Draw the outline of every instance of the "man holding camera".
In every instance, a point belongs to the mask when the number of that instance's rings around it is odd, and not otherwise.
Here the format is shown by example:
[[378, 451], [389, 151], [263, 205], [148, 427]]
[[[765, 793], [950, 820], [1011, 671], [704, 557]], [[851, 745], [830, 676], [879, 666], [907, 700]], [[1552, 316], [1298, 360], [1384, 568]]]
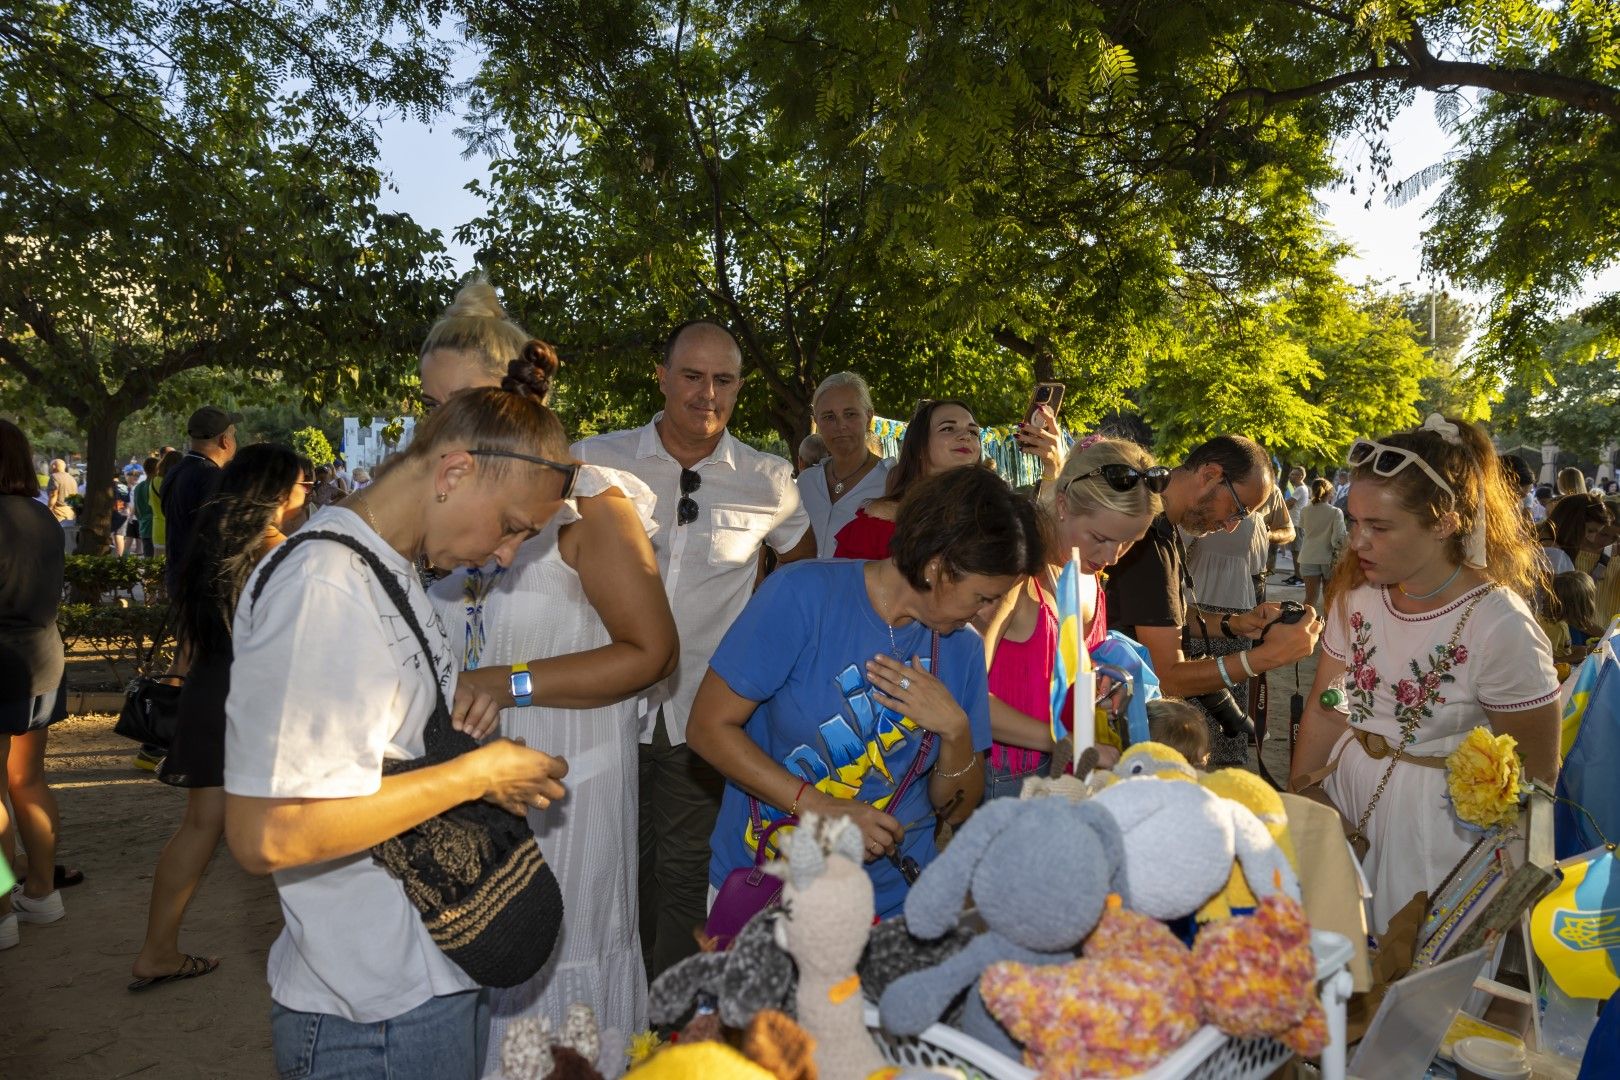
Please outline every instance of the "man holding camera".
[[[1201, 444], [1174, 470], [1162, 497], [1163, 511], [1143, 540], [1132, 547], [1107, 576], [1106, 597], [1109, 624], [1146, 646], [1165, 696], [1197, 699], [1229, 736], [1248, 730], [1248, 721], [1233, 700], [1231, 691], [1261, 672], [1292, 664], [1312, 653], [1323, 625], [1313, 608], [1293, 609], [1285, 616], [1283, 605], [1265, 602], [1242, 614], [1205, 613], [1199, 610], [1178, 528], [1194, 536], [1236, 529], [1248, 515], [1264, 509], [1275, 486], [1269, 458], [1259, 445], [1246, 437], [1222, 435]], [[1207, 642], [1214, 637], [1249, 638], [1258, 643], [1243, 652], [1212, 658], [1188, 658], [1188, 652], [1207, 652]]]

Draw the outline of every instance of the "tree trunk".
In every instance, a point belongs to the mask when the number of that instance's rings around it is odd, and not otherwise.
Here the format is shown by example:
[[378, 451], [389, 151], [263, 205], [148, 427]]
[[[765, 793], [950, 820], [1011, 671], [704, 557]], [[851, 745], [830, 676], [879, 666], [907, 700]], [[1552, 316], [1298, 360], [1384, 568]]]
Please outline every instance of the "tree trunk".
[[125, 413], [110, 400], [106, 400], [84, 420], [87, 440], [84, 499], [78, 522], [79, 526], [77, 552], [81, 554], [102, 554], [108, 547], [112, 506], [112, 485], [115, 477], [117, 437]]

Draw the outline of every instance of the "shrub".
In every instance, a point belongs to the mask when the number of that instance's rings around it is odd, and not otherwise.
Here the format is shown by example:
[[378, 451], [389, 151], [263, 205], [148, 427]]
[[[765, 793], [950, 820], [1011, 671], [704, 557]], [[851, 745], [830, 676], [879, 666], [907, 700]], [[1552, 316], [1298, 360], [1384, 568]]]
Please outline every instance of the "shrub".
[[320, 429], [310, 426], [294, 432], [292, 436], [292, 445], [295, 451], [306, 457], [316, 466], [331, 464], [335, 459], [335, 454], [326, 436]]
[[[58, 627], [66, 647], [84, 646], [96, 652], [107, 666], [117, 684], [122, 686], [132, 678], [150, 650], [154, 652], [147, 671], [166, 671], [172, 658], [172, 645], [167, 636], [167, 606], [163, 604], [101, 605], [69, 603], [61, 605], [58, 615]], [[153, 643], [161, 635], [164, 640], [153, 651]]]

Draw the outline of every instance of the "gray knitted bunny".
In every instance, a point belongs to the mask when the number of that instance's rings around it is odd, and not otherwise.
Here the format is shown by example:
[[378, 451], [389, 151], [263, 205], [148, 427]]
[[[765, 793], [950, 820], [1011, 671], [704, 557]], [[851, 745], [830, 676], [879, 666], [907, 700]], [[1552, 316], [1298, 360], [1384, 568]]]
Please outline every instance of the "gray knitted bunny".
[[967, 992], [960, 1028], [968, 1035], [1013, 1057], [1018, 1054], [1014, 1041], [986, 1010], [978, 989], [979, 976], [990, 963], [1008, 959], [1036, 965], [1066, 963], [1100, 919], [1108, 893], [1117, 891], [1129, 905], [1124, 876], [1124, 851], [1120, 828], [1105, 810], [1089, 802], [1073, 804], [1061, 799], [1002, 800], [981, 806], [958, 833], [950, 846], [925, 870], [908, 895], [904, 910], [912, 934], [941, 937], [956, 928], [965, 900], [970, 894], [987, 931], [937, 966], [900, 977], [880, 995], [880, 1014], [885, 1029], [899, 1036], [915, 1036], [944, 1017], [954, 1001]]

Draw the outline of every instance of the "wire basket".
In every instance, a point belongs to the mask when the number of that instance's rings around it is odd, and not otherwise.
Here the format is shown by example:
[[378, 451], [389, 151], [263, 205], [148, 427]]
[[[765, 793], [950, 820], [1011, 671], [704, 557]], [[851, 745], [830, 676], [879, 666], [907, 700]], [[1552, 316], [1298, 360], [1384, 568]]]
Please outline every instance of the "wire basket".
[[[969, 1080], [1036, 1080], [1036, 1072], [961, 1032], [936, 1023], [917, 1037], [898, 1037], [882, 1030], [876, 1006], [866, 1003], [865, 1021], [886, 1060], [895, 1065], [958, 1070]], [[1136, 1080], [1262, 1080], [1291, 1058], [1292, 1050], [1268, 1038], [1234, 1039], [1207, 1024], [1151, 1070], [1136, 1075]], [[1333, 976], [1350, 959], [1349, 943], [1341, 935], [1313, 932], [1312, 943], [1317, 961], [1319, 982]]]

